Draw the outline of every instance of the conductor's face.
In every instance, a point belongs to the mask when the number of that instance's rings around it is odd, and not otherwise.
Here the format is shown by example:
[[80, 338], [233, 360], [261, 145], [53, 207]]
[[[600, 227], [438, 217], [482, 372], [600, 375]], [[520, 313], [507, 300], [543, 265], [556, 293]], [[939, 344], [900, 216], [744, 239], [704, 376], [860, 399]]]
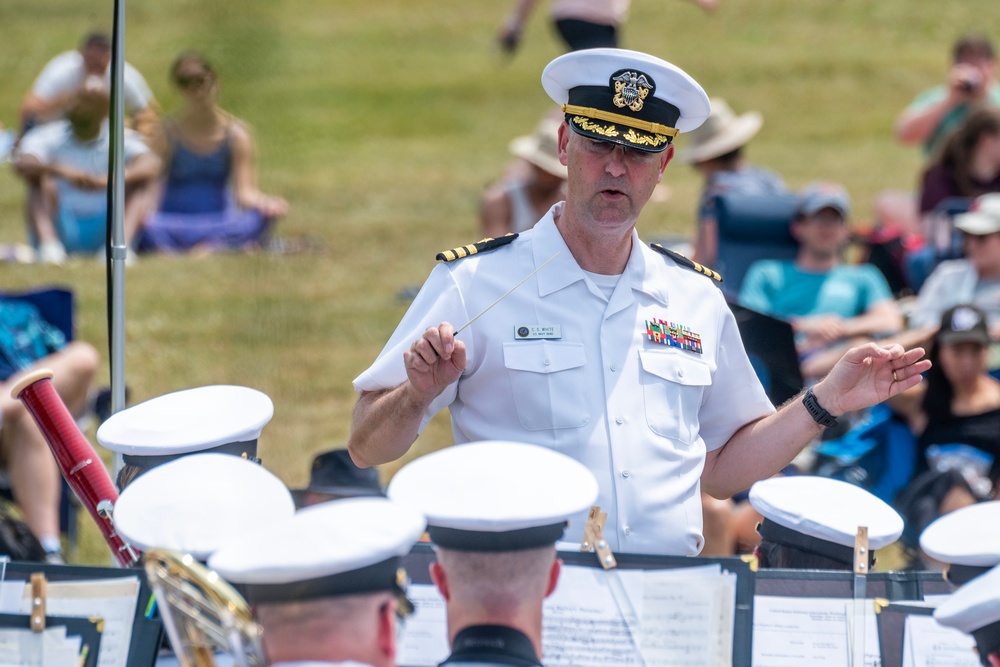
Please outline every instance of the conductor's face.
[[646, 152], [606, 141], [596, 140], [577, 134], [564, 123], [559, 129], [559, 158], [568, 167], [567, 206], [580, 221], [588, 225], [593, 233], [620, 233], [631, 229], [656, 185], [660, 182], [664, 170], [673, 155], [673, 145], [659, 153]]

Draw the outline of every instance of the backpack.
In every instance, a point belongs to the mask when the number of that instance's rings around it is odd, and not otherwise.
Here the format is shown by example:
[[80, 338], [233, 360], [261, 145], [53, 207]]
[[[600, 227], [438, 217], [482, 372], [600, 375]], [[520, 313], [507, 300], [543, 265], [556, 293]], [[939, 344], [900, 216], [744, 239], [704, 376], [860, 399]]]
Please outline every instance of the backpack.
[[0, 381], [5, 380], [16, 372], [65, 346], [66, 338], [60, 330], [43, 319], [38, 309], [32, 304], [16, 299], [0, 298]]

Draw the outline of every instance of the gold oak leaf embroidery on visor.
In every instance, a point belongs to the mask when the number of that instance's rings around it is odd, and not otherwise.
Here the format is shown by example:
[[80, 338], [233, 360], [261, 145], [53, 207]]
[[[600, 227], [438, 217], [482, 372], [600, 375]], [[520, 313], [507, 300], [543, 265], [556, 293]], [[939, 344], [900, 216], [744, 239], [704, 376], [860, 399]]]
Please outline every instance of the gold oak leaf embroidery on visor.
[[661, 135], [640, 135], [635, 133], [635, 131], [630, 129], [623, 137], [627, 141], [640, 145], [650, 145], [655, 147], [669, 140], [667, 136]]
[[619, 134], [614, 124], [605, 126], [595, 123], [584, 117], [580, 116], [575, 116], [573, 119], [574, 123], [586, 131], [590, 131], [608, 137], [617, 137]]

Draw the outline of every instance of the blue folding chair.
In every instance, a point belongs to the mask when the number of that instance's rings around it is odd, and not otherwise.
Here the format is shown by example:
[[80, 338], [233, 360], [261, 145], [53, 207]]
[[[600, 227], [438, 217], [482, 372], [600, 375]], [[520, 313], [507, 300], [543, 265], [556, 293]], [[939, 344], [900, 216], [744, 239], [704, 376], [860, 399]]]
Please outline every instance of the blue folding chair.
[[[68, 342], [74, 339], [75, 303], [73, 293], [68, 289], [60, 287], [45, 287], [28, 291], [10, 292], [0, 292], [0, 296], [7, 299], [18, 299], [31, 304], [36, 307], [43, 318], [62, 332]], [[77, 506], [73, 493], [63, 478], [60, 505], [60, 529], [72, 546], [77, 543], [77, 525], [76, 516]], [[11, 490], [4, 479], [5, 484], [0, 489], [0, 495], [12, 499]]]
[[728, 297], [737, 298], [746, 273], [752, 263], [762, 259], [788, 260], [795, 257], [799, 246], [790, 233], [790, 226], [796, 214], [799, 200], [795, 193], [770, 195], [723, 194], [716, 197], [715, 203], [718, 232], [718, 248], [716, 265], [712, 267], [723, 276], [721, 286]]

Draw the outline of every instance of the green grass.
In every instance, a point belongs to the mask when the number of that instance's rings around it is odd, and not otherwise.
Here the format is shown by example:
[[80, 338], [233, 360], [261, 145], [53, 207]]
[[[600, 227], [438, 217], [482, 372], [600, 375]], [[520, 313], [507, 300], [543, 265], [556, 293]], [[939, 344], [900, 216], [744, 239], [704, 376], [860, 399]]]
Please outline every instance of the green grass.
[[[221, 73], [223, 106], [251, 123], [257, 137], [262, 188], [286, 196], [293, 207], [280, 232], [319, 236], [329, 246], [325, 255], [144, 258], [127, 271], [126, 371], [133, 402], [178, 389], [211, 383], [242, 383], [270, 394], [276, 414], [261, 438], [263, 462], [291, 485], [304, 484], [312, 454], [345, 443], [354, 396], [349, 382], [375, 358], [406, 306], [394, 297], [400, 288], [422, 282], [439, 250], [476, 240], [477, 196], [508, 160], [507, 142], [529, 131], [550, 103], [539, 85], [540, 68], [562, 50], [539, 6], [516, 57], [503, 57], [493, 39], [509, 3], [468, 0], [227, 0], [129, 0], [127, 6], [127, 59], [143, 72], [165, 110], [175, 109], [179, 100], [167, 84], [166, 71], [175, 54], [191, 48], [205, 52]], [[890, 132], [896, 115], [914, 94], [944, 77], [950, 44], [961, 31], [995, 26], [999, 9], [994, 0], [937, 3], [906, 0], [724, 0], [714, 16], [680, 0], [636, 0], [623, 36], [626, 46], [663, 56], [689, 71], [711, 94], [725, 97], [736, 110], [759, 109], [766, 126], [749, 148], [751, 160], [780, 171], [794, 188], [819, 178], [842, 181], [855, 198], [858, 221], [870, 217], [872, 197], [883, 188], [912, 189], [921, 156], [894, 143]], [[13, 126], [22, 95], [47, 59], [69, 47], [91, 26], [110, 26], [112, 3], [93, 0], [3, 0], [0, 4], [0, 121]], [[62, 268], [0, 264], [0, 285], [9, 288], [55, 282], [73, 286], [79, 297], [79, 336], [106, 351], [104, 267], [87, 258]], [[643, 235], [690, 232], [699, 183], [694, 171], [677, 163], [666, 171], [672, 200], [648, 206], [639, 225]], [[7, 166], [0, 171], [0, 242], [24, 241], [23, 188]], [[86, 518], [78, 562], [106, 563], [104, 546]], [[452, 441], [444, 414], [429, 427], [412, 452], [430, 451]]]

